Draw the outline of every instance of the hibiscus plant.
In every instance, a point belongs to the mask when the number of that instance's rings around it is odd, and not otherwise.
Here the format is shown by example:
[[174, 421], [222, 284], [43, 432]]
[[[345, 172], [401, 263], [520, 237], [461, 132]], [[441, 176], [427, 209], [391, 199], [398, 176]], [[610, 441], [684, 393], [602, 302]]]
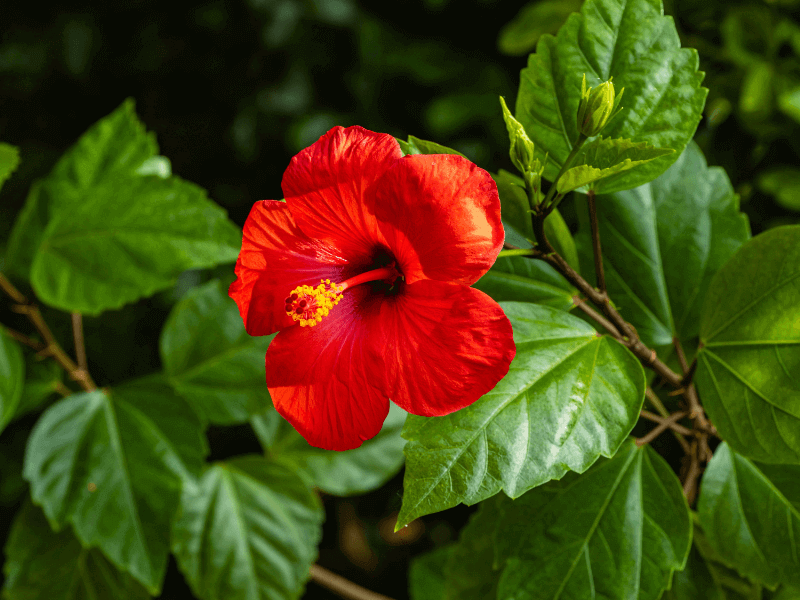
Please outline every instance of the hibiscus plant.
[[[281, 600], [301, 597], [310, 577], [347, 598], [377, 598], [315, 564], [324, 515], [319, 494], [357, 495], [379, 488], [406, 464], [395, 530], [460, 504], [479, 505], [456, 540], [415, 558], [406, 594], [414, 600], [475, 600], [800, 598], [800, 226], [776, 227], [754, 238], [725, 172], [709, 165], [693, 139], [707, 98], [695, 50], [683, 47], [659, 0], [587, 0], [554, 35], [543, 35], [523, 70], [513, 111], [501, 97], [496, 110], [508, 128], [510, 158], [517, 172], [488, 173], [455, 150], [411, 136], [402, 140], [361, 127], [336, 127], [292, 159], [281, 182], [284, 198], [256, 201], [241, 231], [201, 188], [176, 176], [128, 101], [90, 128], [32, 188], [8, 241], [0, 286], [15, 319], [0, 326], [0, 430], [37, 414], [20, 469], [30, 493], [16, 516], [5, 546], [4, 599], [145, 599], [160, 594], [170, 554], [196, 597], [202, 600]], [[184, 289], [160, 332], [161, 372], [99, 386], [89, 371], [91, 353], [115, 349], [84, 347], [82, 320], [170, 290], [196, 269], [215, 269], [212, 281]], [[209, 463], [207, 430], [236, 425], [252, 429], [264, 452]], [[74, 338], [68, 352], [47, 323], [69, 312]], [[0, 185], [20, 162], [16, 147], [0, 144]], [[558, 211], [573, 201], [580, 226], [573, 233]]]

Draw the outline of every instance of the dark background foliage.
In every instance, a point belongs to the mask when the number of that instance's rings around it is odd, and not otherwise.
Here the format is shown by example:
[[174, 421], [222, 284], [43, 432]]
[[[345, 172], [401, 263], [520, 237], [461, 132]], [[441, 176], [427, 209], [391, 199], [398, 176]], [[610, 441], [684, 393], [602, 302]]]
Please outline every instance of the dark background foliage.
[[[410, 134], [457, 148], [487, 170], [511, 169], [497, 95], [513, 100], [526, 55], [508, 56], [498, 51], [497, 34], [519, 11], [523, 3], [506, 0], [419, 0], [400, 2], [365, 0], [219, 0], [208, 2], [125, 1], [100, 3], [74, 0], [48, 4], [14, 1], [4, 3], [0, 39], [0, 140], [19, 146], [23, 162], [4, 189], [0, 211], [0, 266], [9, 231], [33, 180], [46, 174], [60, 155], [87, 127], [132, 96], [143, 123], [157, 134], [162, 154], [170, 158], [175, 173], [206, 188], [241, 226], [254, 200], [281, 197], [280, 178], [291, 157], [333, 126], [354, 124], [404, 137]], [[698, 48], [710, 95], [697, 136], [710, 164], [725, 166], [755, 232], [796, 220], [798, 214], [776, 202], [764, 177], [777, 166], [799, 168], [800, 126], [782, 98], [800, 83], [800, 33], [795, 32], [791, 2], [667, 2], [666, 12], [675, 16], [684, 45]], [[400, 474], [380, 490], [355, 499], [324, 498], [327, 514], [319, 563], [370, 588], [399, 599], [406, 597], [406, 564], [411, 557], [454, 538], [471, 510], [463, 506], [425, 519], [399, 534], [392, 533], [394, 513], [399, 510], [402, 479]], [[91, 372], [101, 386], [159, 369], [157, 338], [169, 309], [185, 290], [210, 277], [208, 273], [186, 273], [174, 290], [85, 322]], [[5, 539], [10, 520], [26, 489], [21, 479], [5, 476], [4, 465], [21, 462], [23, 445], [36, 415], [7, 428], [0, 440], [0, 543]], [[260, 450], [249, 426], [211, 428], [211, 460]], [[161, 597], [180, 598], [190, 593], [172, 564]], [[64, 314], [45, 314], [65, 348], [70, 349], [69, 323]], [[314, 584], [309, 584], [306, 598], [333, 597]], [[564, 203], [565, 218], [575, 226], [568, 202]], [[13, 326], [16, 316], [3, 313], [3, 321]]]

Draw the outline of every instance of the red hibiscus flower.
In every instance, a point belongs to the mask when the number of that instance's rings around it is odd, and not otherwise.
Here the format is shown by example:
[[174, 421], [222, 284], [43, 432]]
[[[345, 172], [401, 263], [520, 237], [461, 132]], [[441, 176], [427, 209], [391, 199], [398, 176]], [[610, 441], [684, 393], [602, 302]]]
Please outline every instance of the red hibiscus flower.
[[266, 335], [278, 331], [266, 354], [266, 380], [275, 408], [314, 446], [335, 450], [352, 449], [379, 433], [391, 400], [410, 413], [427, 416], [442, 416], [469, 405], [494, 387], [507, 372], [515, 353], [511, 324], [495, 301], [471, 287], [493, 264], [504, 242], [497, 188], [488, 173], [458, 155], [404, 155], [394, 137], [357, 127], [336, 128], [293, 158], [281, 181], [286, 201], [260, 201], [254, 205], [244, 227], [243, 246], [236, 265], [237, 280], [230, 286], [229, 295], [236, 301], [249, 335]]

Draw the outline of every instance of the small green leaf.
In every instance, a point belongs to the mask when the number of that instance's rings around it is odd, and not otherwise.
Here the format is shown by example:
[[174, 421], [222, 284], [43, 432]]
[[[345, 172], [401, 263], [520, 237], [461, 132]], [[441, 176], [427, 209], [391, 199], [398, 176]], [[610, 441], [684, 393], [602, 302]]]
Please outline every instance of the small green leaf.
[[787, 209], [796, 211], [800, 211], [800, 169], [789, 167], [779, 167], [761, 172], [758, 177], [757, 184], [762, 191], [774, 196], [778, 204]]
[[[558, 181], [557, 191], [562, 195], [582, 187], [599, 181], [618, 173], [635, 168], [658, 158], [674, 152], [671, 148], [656, 148], [645, 142], [634, 143], [630, 140], [622, 139], [612, 139], [599, 137], [586, 145], [581, 159], [582, 163], [566, 171]], [[602, 188], [602, 183], [593, 187], [599, 192]]]
[[665, 171], [678, 157], [693, 135], [700, 120], [707, 90], [700, 86], [703, 76], [699, 70], [696, 50], [682, 49], [672, 18], [664, 16], [661, 0], [585, 0], [579, 14], [571, 14], [555, 38], [546, 34], [539, 39], [536, 53], [530, 55], [527, 68], [522, 71], [515, 113], [534, 143], [537, 157], [543, 160], [550, 155], [544, 176], [551, 182], [578, 140], [577, 114], [581, 93], [581, 79], [585, 73], [587, 86], [592, 87], [613, 77], [614, 85], [625, 90], [621, 113], [606, 125], [604, 132], [608, 137], [646, 141], [655, 147], [674, 149], [676, 153], [663, 156], [639, 168], [615, 174], [603, 181], [605, 193], [633, 188], [652, 180]]
[[35, 181], [30, 188], [26, 201], [15, 222], [9, 238], [5, 260], [8, 271], [25, 280], [29, 280], [31, 267], [50, 217], [51, 206], [58, 205], [53, 200], [45, 181]]
[[498, 47], [501, 53], [512, 55], [523, 55], [534, 49], [539, 38], [544, 34], [555, 34], [566, 20], [570, 13], [579, 11], [583, 0], [539, 0], [525, 5], [514, 18], [501, 29], [498, 39]]
[[[702, 305], [712, 277], [749, 237], [748, 219], [738, 209], [738, 200], [725, 172], [717, 167], [709, 167], [696, 144], [691, 143], [676, 163], [658, 179], [637, 189], [597, 197], [596, 202], [608, 293], [626, 319], [635, 326], [643, 342], [650, 347], [671, 345], [674, 335], [687, 344], [698, 336]], [[592, 264], [588, 218], [575, 238], [585, 253], [582, 258]]]
[[169, 553], [169, 525], [179, 503], [182, 480], [189, 480], [200, 468], [206, 451], [200, 424], [190, 407], [165, 384], [155, 378], [131, 383], [113, 390], [75, 394], [60, 401], [46, 411], [33, 430], [26, 450], [24, 476], [30, 483], [33, 500], [42, 506], [50, 522], [60, 527], [71, 522], [78, 538], [85, 546], [98, 546], [111, 561], [140, 581], [154, 594], [160, 589]]
[[583, 475], [570, 475], [529, 492], [515, 502], [505, 501], [495, 535], [498, 561], [505, 565], [499, 584], [497, 600], [540, 600], [556, 598], [591, 598], [656, 600], [669, 585], [673, 572], [684, 567], [690, 547], [692, 529], [689, 510], [679, 481], [667, 463], [647, 445], [640, 449], [630, 440], [609, 460], [600, 461]]
[[445, 565], [453, 550], [453, 546], [445, 546], [415, 557], [412, 559], [409, 570], [409, 596], [411, 600], [444, 600], [445, 588], [444, 571]]
[[270, 456], [295, 465], [311, 476], [314, 486], [329, 494], [340, 496], [363, 494], [380, 487], [400, 470], [404, 462], [403, 449], [406, 443], [400, 434], [408, 413], [391, 403], [389, 413], [378, 435], [362, 444], [359, 448], [339, 452], [320, 449], [309, 445], [293, 427], [275, 411], [271, 409], [253, 417], [251, 423], [265, 451]]
[[419, 154], [451, 154], [464, 156], [462, 153], [437, 143], [417, 138], [409, 134], [408, 141], [397, 140], [404, 154], [408, 155]]
[[0, 143], [0, 188], [16, 169], [19, 163], [19, 149], [6, 143]]
[[197, 485], [184, 486], [180, 513], [173, 527], [173, 552], [195, 595], [202, 600], [291, 600], [300, 596], [316, 556], [324, 513], [319, 501], [300, 476], [283, 466], [255, 456], [244, 456], [227, 462], [211, 465]]
[[14, 340], [0, 327], [0, 431], [2, 431], [15, 415], [22, 396], [25, 377], [25, 364], [22, 350], [16, 341]]
[[503, 303], [503, 307], [513, 326], [517, 352], [508, 374], [492, 391], [470, 406], [447, 416], [429, 418], [410, 415], [402, 432], [407, 441], [403, 504], [398, 519], [398, 528], [420, 516], [440, 511], [460, 503], [473, 504], [502, 491], [515, 498], [533, 487], [562, 476], [569, 470], [583, 472], [601, 456], [612, 456], [635, 424], [643, 401], [645, 381], [642, 365], [625, 347], [610, 338], [597, 334], [591, 325], [566, 313], [537, 304]]
[[15, 518], [5, 549], [7, 559], [4, 566], [5, 582], [2, 592], [6, 600], [146, 600], [151, 597], [142, 586], [127, 574], [119, 572], [103, 555], [99, 550], [83, 548], [70, 529], [66, 529], [57, 533], [52, 531], [40, 509], [26, 502]]
[[773, 589], [780, 583], [800, 585], [800, 542], [795, 534], [800, 528], [800, 465], [760, 465], [735, 452], [728, 444], [724, 443], [717, 448], [704, 474], [698, 505], [699, 517], [707, 540], [723, 561], [747, 577], [763, 583]]
[[770, 230], [749, 241], [722, 267], [711, 282], [702, 315], [696, 381], [705, 409], [721, 435], [736, 451], [755, 460], [772, 463], [800, 463], [800, 323], [800, 226], [786, 226]]
[[235, 302], [228, 297], [227, 288], [221, 281], [215, 280], [191, 291], [175, 305], [163, 328], [160, 341], [160, 350], [165, 373], [176, 391], [186, 399], [204, 420], [218, 424], [230, 424], [246, 422], [249, 417], [272, 406], [265, 380], [264, 359], [268, 345], [274, 336], [252, 337], [246, 333]]

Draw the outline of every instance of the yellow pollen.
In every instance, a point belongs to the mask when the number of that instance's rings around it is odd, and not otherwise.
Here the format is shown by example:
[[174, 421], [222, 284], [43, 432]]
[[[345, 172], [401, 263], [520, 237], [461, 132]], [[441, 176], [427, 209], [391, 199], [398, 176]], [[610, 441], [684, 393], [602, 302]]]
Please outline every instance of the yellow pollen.
[[344, 287], [325, 279], [315, 287], [304, 285], [299, 286], [290, 292], [285, 301], [285, 312], [302, 326], [314, 326], [330, 313], [331, 309], [341, 300]]

